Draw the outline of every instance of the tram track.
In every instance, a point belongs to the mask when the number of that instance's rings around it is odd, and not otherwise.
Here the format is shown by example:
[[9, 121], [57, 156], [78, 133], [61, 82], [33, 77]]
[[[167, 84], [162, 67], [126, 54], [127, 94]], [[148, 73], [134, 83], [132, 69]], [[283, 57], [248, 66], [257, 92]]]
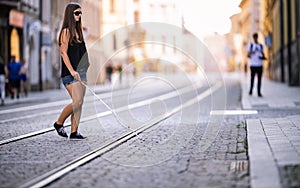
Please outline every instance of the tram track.
[[[152, 100], [156, 99], [165, 100], [177, 96], [179, 91], [183, 94], [191, 91], [196, 89], [195, 88], [200, 83], [196, 83], [192, 85], [191, 85], [181, 88], [177, 91], [173, 91], [162, 94], [160, 95], [145, 99], [147, 100], [138, 101], [127, 106], [119, 107], [114, 110], [115, 112], [116, 113], [128, 110], [129, 109], [133, 109], [146, 105], [150, 104]], [[56, 130], [52, 127], [47, 128], [39, 130], [17, 136], [11, 138], [5, 139], [0, 141], [0, 147], [4, 145], [22, 140], [36, 136], [50, 132]], [[106, 111], [95, 114], [85, 117], [81, 119], [81, 123], [104, 117], [109, 115], [113, 115], [113, 114], [110, 110]], [[62, 104], [58, 102], [53, 102], [49, 104], [52, 106]], [[65, 124], [65, 127], [69, 127], [71, 126], [70, 122]], [[21, 108], [22, 110], [26, 110], [27, 108], [28, 107], [23, 108], [25, 109]], [[38, 107], [38, 104], [33, 107]], [[62, 102], [66, 102], [65, 100]], [[5, 113], [7, 112], [3, 112], [1, 113]], [[53, 112], [49, 112], [50, 114]]]
[[[64, 106], [70, 103], [71, 99], [64, 99], [62, 100], [33, 105], [16, 108], [9, 109], [3, 110], [0, 111], [0, 115], [5, 115], [17, 113], [31, 112], [37, 110], [35, 111], [40, 111], [47, 108], [56, 108], [60, 106]], [[7, 122], [36, 117], [40, 116], [44, 113], [48, 115], [60, 112], [60, 110], [52, 110], [45, 112], [41, 113], [29, 113], [29, 115], [25, 115], [20, 117], [8, 118], [1, 120], [0, 119], [0, 124], [7, 123]], [[101, 98], [106, 99], [110, 98], [111, 96], [111, 92], [102, 92], [99, 94]], [[94, 96], [89, 96], [85, 97], [85, 102], [90, 102], [94, 101]], [[127, 91], [127, 89], [120, 89], [118, 92], [118, 96], [120, 96], [124, 95]], [[94, 92], [98, 93], [101, 91], [96, 91]]]
[[191, 99], [177, 106], [167, 113], [159, 116], [143, 124], [139, 127], [119, 137], [113, 141], [106, 144], [97, 148], [90, 152], [77, 158], [68, 163], [50, 171], [38, 177], [31, 180], [20, 186], [20, 187], [24, 188], [31, 187], [43, 187], [55, 181], [78, 167], [83, 165], [108, 152], [114, 148], [148, 129], [158, 124], [168, 118], [172, 116], [181, 110], [190, 106], [213, 94], [215, 92], [221, 87], [221, 83], [217, 83], [217, 84], [197, 95], [197, 97]]

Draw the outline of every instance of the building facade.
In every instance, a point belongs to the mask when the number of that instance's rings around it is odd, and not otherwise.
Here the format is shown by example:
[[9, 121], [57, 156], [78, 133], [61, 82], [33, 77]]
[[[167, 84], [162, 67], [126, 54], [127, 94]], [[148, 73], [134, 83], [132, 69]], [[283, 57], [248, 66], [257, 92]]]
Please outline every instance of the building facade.
[[266, 20], [264, 27], [264, 33], [266, 37], [266, 40], [269, 44], [269, 52], [270, 62], [268, 70], [271, 79], [282, 82], [287, 83], [292, 86], [297, 85], [295, 86], [300, 86], [300, 19], [300, 15], [299, 11], [300, 7], [300, 2], [297, 0], [265, 0], [265, 4]]
[[11, 56], [16, 56], [16, 61], [24, 61], [28, 63], [28, 80], [31, 90], [42, 90], [46, 88], [52, 87], [52, 83], [53, 79], [51, 70], [52, 50], [50, 46], [51, 42], [51, 30], [49, 26], [51, 19], [51, 0], [13, 0], [11, 1], [0, 1], [0, 7], [1, 11], [0, 16], [0, 36], [1, 40], [0, 49], [1, 57], [5, 60], [6, 64], [10, 59]]
[[229, 60], [228, 69], [230, 72], [233, 71], [247, 71], [247, 63], [246, 63], [242, 53], [244, 51], [240, 50], [243, 48], [243, 37], [241, 33], [240, 32], [240, 28], [239, 15], [241, 14], [235, 14], [230, 17], [232, 25], [230, 33], [228, 33], [227, 37], [228, 43], [230, 47], [231, 51], [231, 56], [229, 56]]

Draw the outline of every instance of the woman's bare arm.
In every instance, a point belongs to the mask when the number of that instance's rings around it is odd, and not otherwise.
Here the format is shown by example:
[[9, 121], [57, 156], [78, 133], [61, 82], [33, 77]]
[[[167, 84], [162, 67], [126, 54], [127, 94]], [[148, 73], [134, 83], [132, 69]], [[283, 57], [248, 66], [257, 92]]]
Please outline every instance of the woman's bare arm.
[[60, 40], [61, 43], [60, 48], [60, 52], [63, 60], [66, 66], [73, 77], [76, 76], [77, 72], [74, 70], [72, 66], [69, 58], [67, 53], [68, 49], [69, 39], [70, 33], [69, 35], [69, 30], [65, 28], [64, 30], [63, 28], [62, 34]]

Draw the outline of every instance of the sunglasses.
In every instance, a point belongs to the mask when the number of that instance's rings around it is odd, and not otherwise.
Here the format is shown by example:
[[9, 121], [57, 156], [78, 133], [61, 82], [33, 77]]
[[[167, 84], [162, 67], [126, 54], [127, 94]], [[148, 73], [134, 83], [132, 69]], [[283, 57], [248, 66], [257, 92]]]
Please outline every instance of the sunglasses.
[[76, 11], [75, 10], [74, 15], [78, 16], [82, 14], [82, 12], [80, 11]]

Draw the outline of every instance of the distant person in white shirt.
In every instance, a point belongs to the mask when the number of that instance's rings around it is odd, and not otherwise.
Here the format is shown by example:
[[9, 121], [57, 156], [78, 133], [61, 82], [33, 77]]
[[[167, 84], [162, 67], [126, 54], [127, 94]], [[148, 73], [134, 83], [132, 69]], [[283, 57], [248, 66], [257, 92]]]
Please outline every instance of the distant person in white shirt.
[[252, 93], [254, 82], [255, 75], [257, 74], [257, 81], [258, 79], [257, 88], [257, 93], [259, 97], [262, 97], [261, 90], [261, 82], [263, 70], [263, 65], [262, 61], [266, 59], [264, 53], [263, 45], [258, 42], [258, 34], [254, 32], [253, 37], [254, 43], [250, 43], [248, 46], [247, 53], [248, 51], [248, 56], [250, 59], [251, 80], [249, 95], [252, 95]]

